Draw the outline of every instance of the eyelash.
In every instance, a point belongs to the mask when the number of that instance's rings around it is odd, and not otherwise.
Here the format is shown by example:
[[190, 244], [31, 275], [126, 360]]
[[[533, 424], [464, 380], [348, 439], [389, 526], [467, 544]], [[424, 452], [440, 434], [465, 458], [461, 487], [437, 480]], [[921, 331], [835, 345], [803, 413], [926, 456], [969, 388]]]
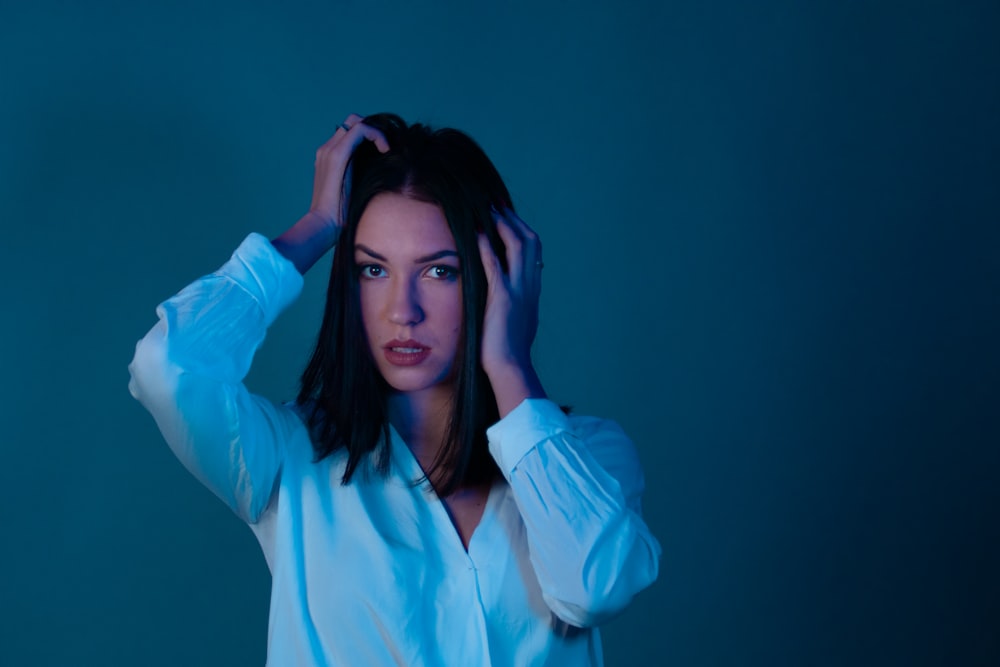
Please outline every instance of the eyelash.
[[435, 279], [452, 281], [457, 280], [460, 275], [460, 270], [456, 267], [445, 265], [435, 265], [428, 268], [428, 273], [436, 273], [440, 270], [445, 275], [437, 275], [431, 276]]
[[382, 267], [378, 265], [374, 264], [363, 264], [358, 266], [358, 273], [361, 278], [376, 279], [381, 276], [368, 275], [368, 271], [383, 271]]
[[[452, 281], [457, 280], [460, 276], [460, 269], [447, 265], [433, 265], [427, 268], [426, 275], [435, 280]], [[358, 267], [359, 277], [363, 279], [380, 279], [384, 274], [384, 268], [376, 264], [363, 264]], [[444, 273], [442, 275], [430, 275], [438, 272]], [[370, 275], [375, 272], [379, 272], [375, 275]]]

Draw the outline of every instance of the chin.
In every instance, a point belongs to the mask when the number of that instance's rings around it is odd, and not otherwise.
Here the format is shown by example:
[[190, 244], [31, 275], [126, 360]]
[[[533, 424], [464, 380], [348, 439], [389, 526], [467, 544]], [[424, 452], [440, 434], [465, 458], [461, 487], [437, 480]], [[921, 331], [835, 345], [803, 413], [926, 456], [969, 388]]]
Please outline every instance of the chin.
[[431, 376], [425, 373], [411, 372], [402, 372], [398, 369], [392, 369], [389, 373], [381, 372], [383, 379], [389, 387], [391, 391], [401, 393], [412, 393], [435, 389], [452, 389], [454, 385], [454, 379], [450, 373]]

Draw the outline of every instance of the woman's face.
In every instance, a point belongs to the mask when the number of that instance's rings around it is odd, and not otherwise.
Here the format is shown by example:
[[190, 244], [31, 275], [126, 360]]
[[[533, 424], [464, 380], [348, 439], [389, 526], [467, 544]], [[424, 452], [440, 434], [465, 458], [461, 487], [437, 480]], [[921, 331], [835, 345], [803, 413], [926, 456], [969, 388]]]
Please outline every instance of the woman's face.
[[364, 328], [375, 363], [386, 382], [395, 390], [408, 393], [450, 386], [453, 375], [453, 367], [462, 327], [462, 291], [459, 259], [455, 243], [442, 210], [437, 205], [415, 200], [399, 194], [387, 192], [374, 196], [359, 219], [355, 242], [355, 262], [359, 271], [360, 299]]

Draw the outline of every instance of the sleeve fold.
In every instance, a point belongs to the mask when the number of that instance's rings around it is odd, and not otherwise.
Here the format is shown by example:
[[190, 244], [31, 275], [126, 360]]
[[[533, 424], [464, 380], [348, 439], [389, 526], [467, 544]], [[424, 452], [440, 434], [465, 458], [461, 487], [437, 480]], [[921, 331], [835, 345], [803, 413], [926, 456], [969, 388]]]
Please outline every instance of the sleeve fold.
[[279, 254], [265, 237], [251, 233], [219, 271], [199, 279], [157, 307], [158, 321], [138, 344], [130, 367], [129, 391], [151, 413], [170, 448], [190, 472], [248, 522], [255, 522], [268, 504], [282, 466], [283, 443], [298, 419], [291, 410], [250, 393], [243, 383], [255, 353], [264, 340], [268, 325], [300, 294], [303, 279], [291, 263]]
[[567, 416], [552, 401], [529, 398], [488, 431], [491, 452], [510, 484], [526, 527], [531, 561], [547, 604], [558, 617], [574, 626], [587, 627], [603, 623], [624, 609], [637, 592], [649, 586], [657, 578], [661, 548], [641, 517], [641, 501], [644, 482], [635, 447], [616, 423], [595, 418]]

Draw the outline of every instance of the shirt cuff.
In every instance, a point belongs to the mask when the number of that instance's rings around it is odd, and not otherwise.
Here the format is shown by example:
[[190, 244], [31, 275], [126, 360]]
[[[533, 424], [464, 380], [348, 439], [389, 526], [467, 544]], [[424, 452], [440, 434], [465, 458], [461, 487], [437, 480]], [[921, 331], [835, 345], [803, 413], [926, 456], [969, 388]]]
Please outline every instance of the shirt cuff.
[[266, 326], [270, 326], [281, 312], [297, 298], [301, 292], [304, 281], [302, 276], [291, 261], [278, 252], [266, 237], [258, 233], [250, 233], [229, 259], [216, 273], [230, 278], [248, 292], [260, 305], [263, 311]]
[[529, 399], [524, 400], [506, 416], [487, 430], [487, 435], [490, 451], [502, 471], [506, 475], [512, 472], [522, 458], [532, 449], [542, 442], [551, 438], [562, 432], [569, 430], [569, 419], [557, 405], [548, 399]]

